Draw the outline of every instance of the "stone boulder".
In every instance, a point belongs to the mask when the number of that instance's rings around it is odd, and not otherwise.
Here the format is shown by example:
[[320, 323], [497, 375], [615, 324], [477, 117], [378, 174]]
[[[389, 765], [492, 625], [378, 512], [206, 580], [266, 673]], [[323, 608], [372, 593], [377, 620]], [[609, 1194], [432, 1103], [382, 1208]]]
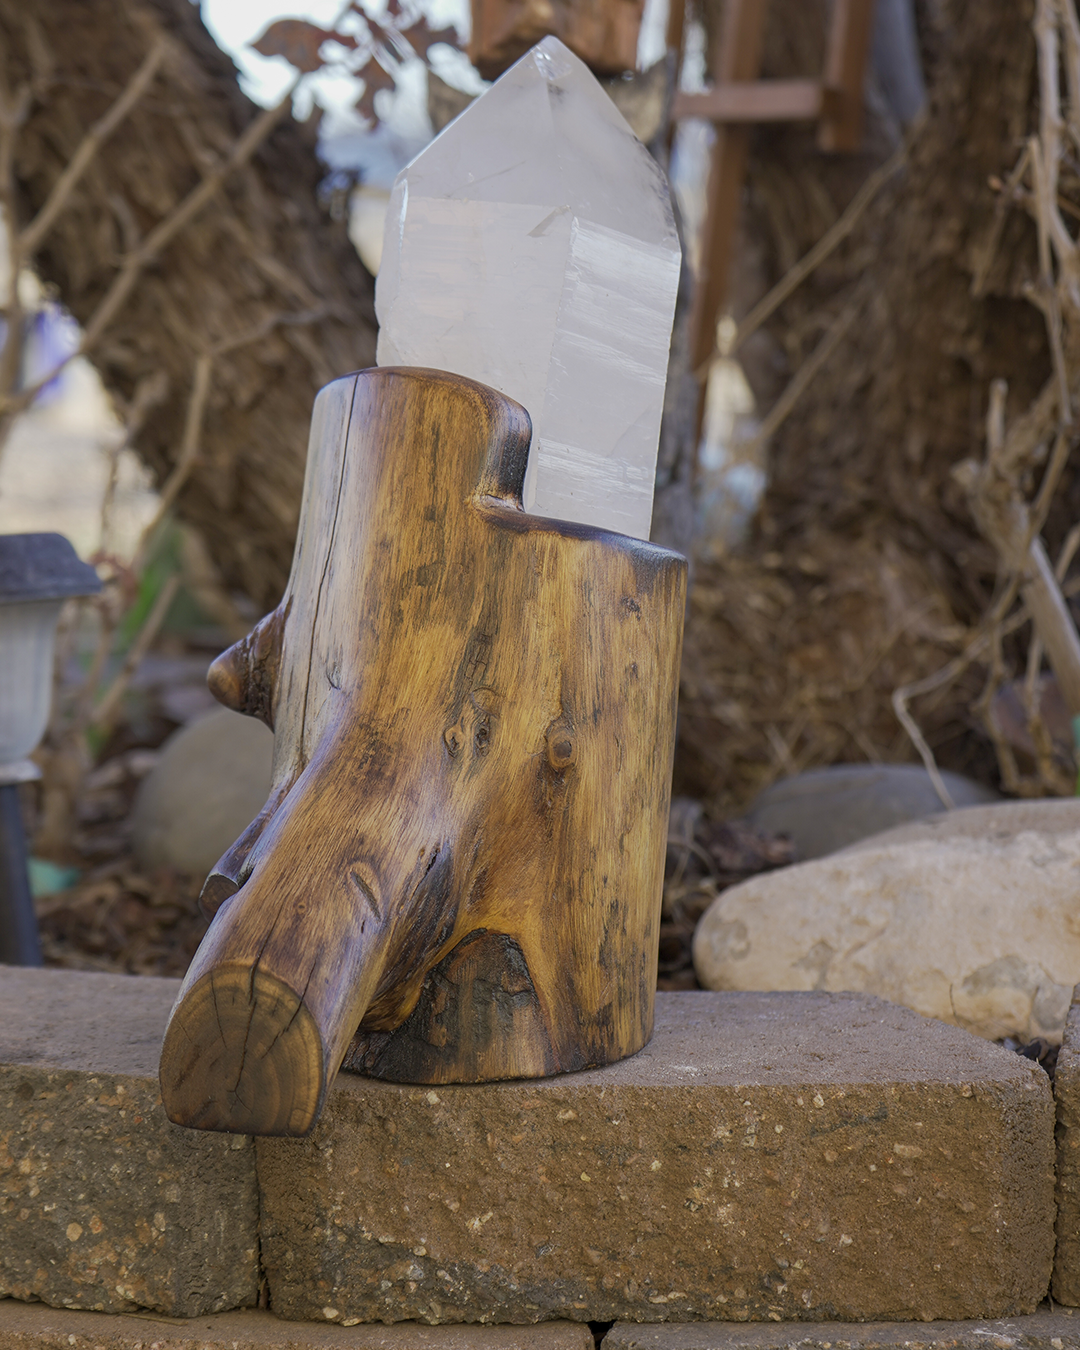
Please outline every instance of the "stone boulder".
[[1071, 799], [1004, 802], [948, 812], [874, 836], [831, 856], [755, 877], [721, 893], [703, 916], [693, 942], [698, 981], [708, 989], [854, 991], [874, 994], [987, 1037], [1060, 1041], [1073, 987], [1080, 981], [1080, 801]]
[[[925, 768], [916, 764], [836, 764], [776, 781], [758, 795], [747, 812], [747, 821], [765, 833], [790, 837], [800, 861], [821, 857], [882, 831], [947, 810]], [[1001, 800], [994, 791], [970, 779], [945, 771], [940, 775], [956, 809]]]
[[148, 868], [167, 866], [198, 877], [204, 876], [262, 809], [270, 792], [273, 733], [259, 720], [220, 708], [179, 729], [164, 743], [160, 758], [140, 786], [132, 813], [132, 841], [138, 859]]

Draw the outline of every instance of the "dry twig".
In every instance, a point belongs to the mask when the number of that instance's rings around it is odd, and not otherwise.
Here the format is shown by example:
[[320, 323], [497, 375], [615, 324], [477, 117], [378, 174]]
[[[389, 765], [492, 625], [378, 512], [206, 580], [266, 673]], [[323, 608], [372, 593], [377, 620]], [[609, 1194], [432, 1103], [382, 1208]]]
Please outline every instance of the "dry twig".
[[[987, 417], [985, 459], [960, 464], [954, 474], [966, 491], [973, 517], [1000, 558], [1002, 577], [998, 595], [967, 650], [927, 680], [894, 692], [894, 710], [930, 770], [933, 757], [907, 706], [910, 699], [955, 679], [972, 661], [988, 656], [987, 680], [975, 705], [993, 742], [1005, 786], [1014, 791], [1071, 790], [1053, 762], [1051, 742], [1039, 708], [1039, 672], [1045, 651], [1071, 713], [1080, 714], [1080, 641], [1060, 583], [1080, 540], [1069, 536], [1055, 577], [1040, 537], [1067, 460], [1078, 439], [1073, 410], [1080, 395], [1080, 248], [1066, 226], [1059, 180], [1067, 139], [1073, 156], [1080, 147], [1080, 28], [1074, 0], [1038, 0], [1033, 24], [1039, 69], [1039, 124], [999, 196], [992, 233], [974, 273], [973, 293], [982, 294], [1010, 205], [1022, 203], [1034, 218], [1038, 249], [1038, 277], [1026, 293], [1044, 316], [1053, 369], [1052, 377], [1031, 406], [1007, 425], [1005, 381], [991, 385]], [[1014, 754], [993, 716], [992, 703], [1007, 678], [1003, 638], [1029, 616], [1035, 620], [1026, 663], [1025, 689], [1028, 729], [1036, 751], [1036, 779], [1022, 779]], [[1032, 501], [1026, 485], [1045, 461], [1041, 481]], [[1024, 602], [1019, 611], [1009, 616], [1019, 594]]]
[[[869, 206], [883, 188], [906, 163], [909, 143], [906, 139], [889, 159], [870, 175], [839, 218], [804, 257], [792, 266], [780, 280], [746, 316], [739, 325], [730, 353], [732, 355], [761, 327], [804, 281], [810, 277], [850, 234]], [[707, 371], [709, 362], [719, 353], [714, 352], [698, 373], [701, 378]]]
[[278, 104], [264, 111], [247, 127], [218, 168], [210, 173], [123, 258], [116, 274], [86, 324], [77, 348], [31, 385], [15, 393], [0, 388], [0, 429], [3, 417], [10, 419], [30, 406], [43, 388], [60, 374], [72, 359], [92, 352], [148, 267], [155, 263], [168, 245], [200, 212], [234, 172], [245, 165], [290, 109], [302, 74], [294, 79]]
[[814, 379], [834, 352], [862, 308], [863, 296], [857, 293], [833, 321], [809, 357], [802, 363], [765, 418], [756, 434], [739, 449], [740, 458], [749, 463], [757, 462], [764, 447], [791, 413]]
[[150, 86], [166, 54], [166, 41], [160, 38], [152, 47], [122, 93], [101, 119], [90, 128], [34, 218], [19, 234], [15, 242], [20, 258], [25, 259], [32, 257], [59, 216], [74, 190], [107, 140], [134, 108]]

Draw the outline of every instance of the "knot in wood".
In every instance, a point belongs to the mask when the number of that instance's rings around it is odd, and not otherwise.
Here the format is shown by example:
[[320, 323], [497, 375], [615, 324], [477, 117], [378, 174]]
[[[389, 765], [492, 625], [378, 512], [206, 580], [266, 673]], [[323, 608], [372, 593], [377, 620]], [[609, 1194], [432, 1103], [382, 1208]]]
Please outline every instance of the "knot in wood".
[[560, 718], [550, 724], [546, 733], [546, 744], [548, 761], [552, 768], [560, 773], [572, 765], [575, 758], [575, 745], [571, 726], [565, 718]]

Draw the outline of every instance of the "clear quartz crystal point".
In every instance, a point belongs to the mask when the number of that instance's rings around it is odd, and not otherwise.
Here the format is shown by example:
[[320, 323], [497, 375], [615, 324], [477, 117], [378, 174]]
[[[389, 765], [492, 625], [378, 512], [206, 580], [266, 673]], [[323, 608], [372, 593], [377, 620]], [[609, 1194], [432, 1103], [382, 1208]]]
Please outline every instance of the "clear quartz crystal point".
[[431, 366], [478, 379], [522, 403], [533, 418], [533, 434], [523, 501], [527, 511], [648, 539], [659, 431], [681, 255], [665, 177], [584, 63], [550, 36], [537, 45], [440, 134], [397, 178], [392, 194], [376, 291], [379, 365]]

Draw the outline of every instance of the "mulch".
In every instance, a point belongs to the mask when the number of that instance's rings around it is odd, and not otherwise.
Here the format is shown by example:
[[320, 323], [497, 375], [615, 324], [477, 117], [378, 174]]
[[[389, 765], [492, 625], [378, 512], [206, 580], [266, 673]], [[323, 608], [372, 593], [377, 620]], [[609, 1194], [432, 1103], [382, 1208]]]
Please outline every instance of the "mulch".
[[79, 807], [78, 826], [73, 844], [83, 874], [75, 886], [35, 900], [46, 966], [160, 976], [183, 976], [208, 925], [198, 910], [197, 899], [202, 879], [165, 869], [149, 872], [140, 866], [130, 847], [130, 812], [138, 784], [157, 760], [157, 752], [139, 746], [105, 760], [91, 775]]

